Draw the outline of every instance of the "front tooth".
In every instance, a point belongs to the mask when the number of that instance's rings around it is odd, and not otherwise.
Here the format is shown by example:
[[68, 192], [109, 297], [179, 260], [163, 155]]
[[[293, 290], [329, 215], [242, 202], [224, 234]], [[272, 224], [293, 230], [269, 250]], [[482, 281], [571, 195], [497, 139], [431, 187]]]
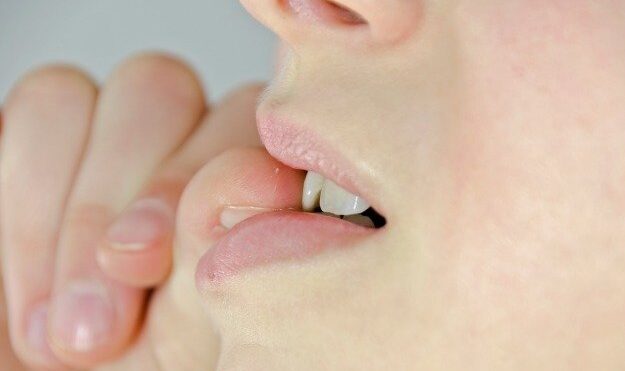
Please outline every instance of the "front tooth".
[[309, 171], [305, 179], [302, 200], [302, 207], [304, 211], [313, 211], [319, 204], [320, 195], [325, 178], [319, 174], [311, 171]]
[[366, 210], [371, 206], [362, 198], [350, 193], [330, 180], [326, 179], [321, 190], [320, 205], [322, 211], [332, 213], [338, 215], [351, 215], [360, 214]]

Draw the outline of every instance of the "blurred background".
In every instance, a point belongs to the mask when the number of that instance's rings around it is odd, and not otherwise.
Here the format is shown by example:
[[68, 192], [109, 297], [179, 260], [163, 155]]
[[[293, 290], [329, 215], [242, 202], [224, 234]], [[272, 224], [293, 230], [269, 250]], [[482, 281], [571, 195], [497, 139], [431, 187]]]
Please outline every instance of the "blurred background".
[[238, 84], [251, 80], [267, 80], [271, 75], [273, 66], [274, 40], [272, 34], [254, 21], [244, 10], [237, 0], [6, 0], [0, 0], [0, 103], [4, 101], [10, 87], [20, 76], [33, 67], [52, 62], [72, 63], [81, 67], [101, 82], [122, 59], [136, 52], [146, 50], [161, 50], [176, 54], [192, 65], [203, 79], [210, 98], [216, 99]]

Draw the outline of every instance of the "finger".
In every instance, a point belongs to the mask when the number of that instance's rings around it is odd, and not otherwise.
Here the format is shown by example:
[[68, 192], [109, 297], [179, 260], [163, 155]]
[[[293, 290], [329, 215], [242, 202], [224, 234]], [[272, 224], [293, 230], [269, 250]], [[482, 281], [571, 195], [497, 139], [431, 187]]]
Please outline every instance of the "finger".
[[[18, 359], [13, 351], [11, 344], [10, 344], [7, 319], [6, 306], [5, 294], [2, 286], [2, 282], [0, 282], [0, 360], [2, 360], [3, 367], [13, 371], [19, 371], [26, 370], [25, 366]], [[0, 268], [0, 278], [2, 272]]]
[[143, 186], [160, 163], [177, 148], [197, 124], [205, 109], [203, 93], [194, 73], [182, 63], [169, 57], [154, 55], [141, 55], [123, 64], [112, 76], [103, 90], [96, 109], [94, 127], [87, 152], [69, 201], [60, 237], [49, 326], [52, 348], [59, 357], [73, 366], [87, 368], [116, 356], [128, 345], [138, 324], [144, 292], [127, 286], [106, 277], [97, 266], [95, 253], [97, 244], [103, 237], [113, 218], [121, 212]]
[[[4, 366], [11, 370], [20, 371], [25, 370], [25, 367], [16, 356], [12, 348], [9, 337], [8, 322], [8, 316], [6, 306], [6, 300], [2, 276], [3, 276], [1, 260], [2, 260], [2, 254], [0, 249], [0, 358], [3, 362]], [[2, 125], [2, 114], [0, 111], [0, 132]]]
[[[182, 251], [196, 258], [205, 253], [211, 245], [226, 233], [234, 220], [241, 221], [251, 214], [240, 212], [246, 208], [253, 207], [261, 210], [296, 209], [301, 206], [301, 193], [304, 177], [304, 172], [290, 168], [274, 159], [263, 149], [235, 149], [220, 156], [206, 166], [195, 176], [186, 189], [180, 205], [177, 227], [177, 241]], [[206, 287], [203, 276], [197, 285], [201, 289]]]
[[163, 281], [170, 271], [172, 258], [172, 240], [174, 225], [170, 222], [176, 210], [181, 193], [190, 179], [204, 163], [229, 147], [260, 145], [255, 124], [255, 111], [257, 99], [262, 89], [262, 85], [249, 85], [238, 90], [225, 99], [206, 119], [180, 150], [168, 160], [150, 181], [131, 205], [111, 226], [104, 241], [98, 249], [98, 261], [100, 266], [110, 277], [134, 286], [145, 287], [153, 286]]
[[86, 143], [97, 93], [94, 83], [82, 73], [72, 68], [56, 66], [44, 68], [32, 73], [22, 80], [11, 93], [6, 104], [2, 149], [0, 191], [3, 264], [12, 344], [20, 358], [31, 366], [51, 368], [61, 365], [49, 348], [46, 338], [46, 328], [48, 304], [52, 283], [57, 238], [65, 203]]
[[[226, 205], [263, 205], [264, 200], [270, 199], [272, 207], [290, 208], [300, 204], [303, 174], [280, 164], [261, 149], [240, 148], [227, 151], [213, 159], [196, 174], [186, 188], [180, 204], [176, 234], [176, 263], [172, 275], [164, 286], [159, 289], [151, 300], [144, 331], [148, 338], [140, 339], [128, 354], [110, 370], [140, 369], [136, 365], [150, 365], [156, 362], [160, 370], [215, 370], [221, 344], [219, 336], [215, 333], [213, 319], [202, 310], [202, 299], [195, 287], [194, 273], [198, 260], [215, 237], [215, 222], [219, 210]], [[263, 183], [262, 187], [254, 187], [255, 192], [248, 192], [245, 185]]]
[[[225, 318], [217, 308], [222, 307], [223, 302], [232, 299], [219, 296], [225, 292], [215, 289], [214, 281], [227, 272], [213, 266], [208, 258], [213, 250], [210, 247], [227, 232], [224, 223], [224, 214], [229, 206], [242, 207], [250, 207], [270, 209], [297, 209], [301, 204], [301, 191], [304, 179], [304, 172], [287, 167], [271, 157], [264, 149], [237, 149], [223, 154], [207, 165], [194, 177], [185, 191], [180, 203], [176, 234], [177, 251], [181, 252], [180, 260], [186, 265], [193, 264], [195, 268], [194, 281], [199, 301], [204, 310], [204, 316], [210, 318], [211, 324], [218, 333], [224, 328], [221, 322]], [[241, 369], [254, 369], [231, 359], [224, 359], [223, 355], [229, 353], [230, 342], [225, 340], [220, 343], [220, 353], [219, 366], [226, 368]], [[235, 269], [238, 263], [233, 260], [225, 263]], [[230, 215], [227, 219], [231, 221], [241, 217]]]

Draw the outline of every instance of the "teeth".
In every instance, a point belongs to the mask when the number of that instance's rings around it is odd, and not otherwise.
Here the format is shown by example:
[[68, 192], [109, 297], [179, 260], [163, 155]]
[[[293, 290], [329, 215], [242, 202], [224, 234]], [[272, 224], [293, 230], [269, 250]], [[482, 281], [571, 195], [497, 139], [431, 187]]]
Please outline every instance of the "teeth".
[[369, 209], [370, 205], [362, 198], [350, 193], [332, 181], [315, 172], [309, 171], [305, 179], [302, 200], [302, 208], [306, 211], [314, 211], [319, 205], [323, 212], [343, 216], [359, 214]]
[[302, 199], [302, 207], [304, 211], [313, 211], [319, 204], [320, 196], [324, 181], [324, 177], [314, 172], [308, 172], [304, 183], [304, 187]]
[[320, 198], [320, 206], [322, 211], [340, 215], [351, 215], [360, 214], [366, 210], [371, 206], [362, 198], [350, 193], [333, 182], [332, 180], [326, 179], [323, 185]]

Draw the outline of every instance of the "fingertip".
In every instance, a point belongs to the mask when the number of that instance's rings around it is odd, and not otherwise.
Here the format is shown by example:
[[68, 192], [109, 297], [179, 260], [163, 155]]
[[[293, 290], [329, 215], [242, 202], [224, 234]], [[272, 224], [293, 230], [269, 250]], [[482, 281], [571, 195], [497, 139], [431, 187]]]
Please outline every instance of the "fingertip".
[[11, 113], [15, 110], [32, 108], [52, 100], [54, 104], [63, 103], [73, 106], [78, 102], [84, 102], [93, 103], [97, 94], [97, 86], [88, 74], [81, 70], [72, 66], [59, 64], [39, 67], [31, 71], [18, 81], [9, 93], [4, 109], [7, 114]]
[[111, 224], [102, 243], [97, 249], [97, 260], [100, 267], [109, 277], [128, 285], [140, 288], [147, 288], [157, 285], [166, 279], [171, 268], [171, 248], [174, 224], [174, 212], [168, 202], [160, 198], [144, 198], [136, 201]]
[[142, 52], [126, 60], [117, 67], [111, 76], [110, 83], [125, 85], [125, 91], [137, 91], [157, 99], [164, 98], [170, 104], [178, 104], [185, 107], [204, 107], [206, 99], [204, 90], [200, 79], [191, 66], [175, 56], [161, 52]]
[[171, 270], [172, 262], [171, 238], [154, 243], [150, 246], [143, 249], [132, 251], [121, 251], [105, 241], [97, 250], [97, 261], [100, 268], [108, 277], [119, 282], [132, 287], [148, 289], [162, 284], [167, 278]]
[[47, 326], [48, 320], [48, 312], [49, 304], [47, 300], [34, 305], [25, 313], [24, 318], [23, 325], [13, 331], [11, 338], [12, 342], [12, 347], [21, 362], [33, 369], [59, 371], [68, 369], [56, 356], [53, 352], [48, 341], [48, 330]]
[[115, 220], [108, 229], [106, 235], [106, 239], [111, 247], [116, 250], [123, 252], [130, 252], [143, 251], [161, 242], [172, 234], [174, 213], [167, 203], [157, 198], [147, 198], [136, 201]]
[[143, 291], [130, 288], [115, 282], [91, 278], [76, 278], [61, 287], [54, 295], [50, 308], [50, 316], [48, 320], [48, 341], [53, 352], [62, 362], [74, 368], [83, 369], [93, 369], [117, 358], [132, 344], [141, 322], [141, 303], [144, 299]]
[[227, 206], [257, 207], [278, 209], [295, 207], [301, 203], [301, 190], [304, 174], [300, 171], [288, 167], [271, 158], [264, 149], [240, 147], [228, 150], [215, 158], [198, 172], [186, 188], [180, 203], [177, 220], [177, 233], [186, 240], [180, 244], [186, 247], [198, 246], [192, 250], [201, 255], [205, 250], [207, 245], [223, 235], [219, 213]]

